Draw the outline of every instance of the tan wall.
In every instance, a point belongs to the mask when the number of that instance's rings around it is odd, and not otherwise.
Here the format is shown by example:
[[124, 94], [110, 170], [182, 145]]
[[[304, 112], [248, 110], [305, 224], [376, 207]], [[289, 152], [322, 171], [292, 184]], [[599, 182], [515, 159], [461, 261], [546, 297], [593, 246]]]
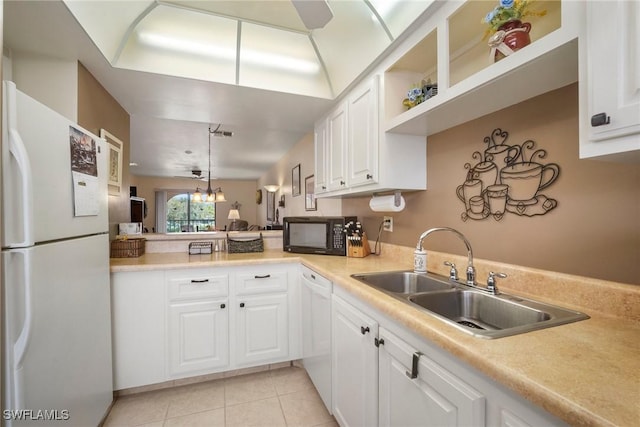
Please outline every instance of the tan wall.
[[118, 103], [99, 83], [82, 64], [78, 63], [78, 124], [98, 136], [101, 128], [106, 130], [123, 142], [122, 187], [119, 195], [109, 195], [109, 212], [110, 234], [114, 235], [117, 231], [117, 223], [130, 221], [129, 192], [129, 172], [130, 120], [129, 115]]
[[[578, 159], [578, 104], [577, 83], [429, 137], [427, 146], [428, 190], [404, 194], [407, 206], [404, 212], [394, 214], [394, 232], [383, 234], [383, 241], [406, 246], [414, 247], [420, 234], [431, 227], [450, 226], [463, 232], [473, 245], [474, 255], [478, 258], [640, 285], [640, 165], [611, 163]], [[561, 170], [559, 179], [540, 192], [558, 201], [557, 207], [544, 215], [531, 217], [507, 214], [499, 221], [489, 218], [478, 221], [460, 219], [465, 207], [456, 195], [456, 187], [464, 182], [467, 171], [463, 166], [466, 162], [476, 163], [471, 156], [474, 151], [485, 151], [483, 140], [495, 127], [509, 131], [509, 144], [520, 144], [528, 139], [535, 140], [537, 148], [545, 149], [548, 154], [540, 163], [557, 163]], [[370, 211], [367, 197], [342, 201], [344, 215], [359, 215], [369, 235], [376, 236], [383, 214]], [[459, 254], [466, 252], [461, 242], [443, 233], [436, 233], [427, 238], [424, 248]]]
[[[326, 216], [341, 215], [342, 203], [341, 199], [317, 199], [317, 211], [305, 211], [305, 178], [314, 174], [314, 146], [313, 133], [308, 133], [297, 144], [264, 175], [258, 181], [258, 186], [263, 192], [263, 202], [258, 209], [258, 220], [261, 225], [266, 225], [266, 194], [265, 185], [275, 184], [281, 187], [276, 194], [276, 206], [279, 211], [280, 225], [284, 216], [315, 216], [319, 215]], [[292, 197], [292, 169], [300, 163], [300, 196]], [[277, 202], [283, 194], [285, 198], [285, 208], [277, 207]]]
[[[222, 229], [231, 221], [227, 219], [232, 203], [236, 201], [241, 205], [239, 209], [241, 219], [247, 221], [249, 225], [257, 224], [257, 208], [255, 197], [256, 181], [250, 180], [211, 180], [212, 189], [221, 187], [227, 202], [216, 203], [216, 227]], [[206, 191], [207, 182], [185, 178], [166, 178], [134, 176], [131, 175], [131, 185], [137, 186], [137, 196], [144, 198], [147, 203], [148, 213], [143, 223], [150, 232], [155, 226], [155, 192], [159, 190], [167, 190], [169, 199], [174, 195], [186, 192], [194, 192], [198, 186], [201, 190]]]

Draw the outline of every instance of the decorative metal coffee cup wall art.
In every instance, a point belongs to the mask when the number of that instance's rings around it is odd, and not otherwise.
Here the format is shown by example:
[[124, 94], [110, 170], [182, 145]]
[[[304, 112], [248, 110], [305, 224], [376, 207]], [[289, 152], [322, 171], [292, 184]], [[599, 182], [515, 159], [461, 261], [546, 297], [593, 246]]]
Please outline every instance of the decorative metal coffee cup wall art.
[[556, 181], [560, 173], [560, 166], [554, 163], [543, 163], [539, 161], [546, 158], [548, 152], [543, 149], [535, 149], [536, 143], [532, 140], [528, 140], [519, 145], [508, 145], [508, 132], [498, 128], [483, 140], [487, 147], [483, 152], [476, 151], [472, 154], [475, 164], [467, 163], [463, 166], [467, 171], [465, 182], [456, 188], [456, 194], [464, 204], [464, 211], [461, 215], [462, 220], [482, 220], [491, 216], [497, 221], [501, 220], [506, 212], [527, 217], [546, 214], [557, 206], [557, 201], [539, 192], [547, 188]]

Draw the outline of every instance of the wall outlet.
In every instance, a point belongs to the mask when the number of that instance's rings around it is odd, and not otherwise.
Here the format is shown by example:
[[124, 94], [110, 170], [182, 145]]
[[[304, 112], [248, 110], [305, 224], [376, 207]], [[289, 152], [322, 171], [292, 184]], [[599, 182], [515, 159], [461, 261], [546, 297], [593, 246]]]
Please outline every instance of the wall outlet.
[[384, 231], [393, 232], [393, 217], [389, 216], [384, 216], [383, 218], [384, 226], [383, 224], [383, 229]]

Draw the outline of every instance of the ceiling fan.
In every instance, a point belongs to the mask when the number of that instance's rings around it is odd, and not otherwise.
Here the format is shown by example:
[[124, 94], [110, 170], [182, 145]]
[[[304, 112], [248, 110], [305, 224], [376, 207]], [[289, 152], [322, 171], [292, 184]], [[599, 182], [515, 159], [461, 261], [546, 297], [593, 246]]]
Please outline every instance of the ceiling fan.
[[179, 175], [173, 176], [176, 178], [190, 178], [196, 180], [206, 181], [207, 177], [202, 175], [202, 170], [195, 168], [190, 171], [192, 175], [188, 176], [184, 175]]

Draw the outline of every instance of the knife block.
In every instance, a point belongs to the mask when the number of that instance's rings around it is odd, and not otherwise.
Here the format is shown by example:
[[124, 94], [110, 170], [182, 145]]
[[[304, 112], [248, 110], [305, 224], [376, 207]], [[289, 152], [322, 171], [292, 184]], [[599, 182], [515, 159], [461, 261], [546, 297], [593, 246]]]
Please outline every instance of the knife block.
[[367, 256], [371, 253], [368, 240], [366, 234], [367, 233], [363, 233], [362, 240], [362, 246], [353, 245], [351, 241], [347, 240], [347, 256], [350, 257], [362, 258]]

